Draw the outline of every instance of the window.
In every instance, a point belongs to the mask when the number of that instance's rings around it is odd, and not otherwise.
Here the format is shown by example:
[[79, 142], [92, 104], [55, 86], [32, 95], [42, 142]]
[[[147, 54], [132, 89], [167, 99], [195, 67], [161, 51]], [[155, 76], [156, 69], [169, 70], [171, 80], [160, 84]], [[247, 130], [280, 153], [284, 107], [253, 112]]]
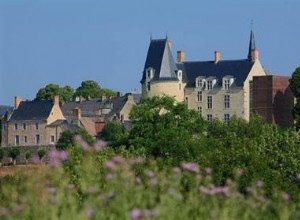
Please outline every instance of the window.
[[15, 124], [14, 128], [15, 126], [15, 130], [18, 130], [18, 124]]
[[229, 95], [225, 95], [224, 98], [224, 108], [228, 109], [229, 107], [230, 109], [230, 96]]
[[224, 79], [223, 82], [223, 87], [225, 90], [229, 90], [230, 84], [230, 79]]
[[40, 135], [36, 135], [36, 144], [39, 145], [40, 143]]
[[224, 122], [228, 123], [230, 119], [230, 114], [224, 114]]
[[27, 126], [26, 123], [23, 123], [23, 130], [26, 130]]
[[197, 100], [198, 102], [202, 102], [202, 91], [198, 91], [197, 94]]
[[203, 86], [203, 80], [201, 79], [197, 79], [196, 84], [197, 89], [198, 88], [202, 88]]
[[50, 142], [51, 144], [55, 143], [55, 136], [53, 134], [50, 138]]
[[188, 97], [185, 97], [185, 104], [188, 105]]
[[208, 80], [207, 83], [207, 90], [212, 90], [212, 80]]
[[202, 107], [198, 106], [198, 111], [201, 115], [202, 113]]
[[210, 124], [212, 121], [212, 116], [213, 115], [209, 114], [207, 116], [207, 120]]
[[20, 142], [19, 137], [19, 135], [16, 135], [15, 138], [15, 145], [18, 146]]
[[27, 141], [27, 136], [24, 136], [24, 143], [27, 143], [28, 139]]
[[39, 124], [37, 123], [35, 123], [35, 127], [37, 131], [39, 128]]
[[150, 82], [148, 82], [147, 85], [147, 90], [150, 91], [151, 87]]
[[207, 109], [212, 109], [212, 96], [208, 95], [210, 96], [207, 96]]

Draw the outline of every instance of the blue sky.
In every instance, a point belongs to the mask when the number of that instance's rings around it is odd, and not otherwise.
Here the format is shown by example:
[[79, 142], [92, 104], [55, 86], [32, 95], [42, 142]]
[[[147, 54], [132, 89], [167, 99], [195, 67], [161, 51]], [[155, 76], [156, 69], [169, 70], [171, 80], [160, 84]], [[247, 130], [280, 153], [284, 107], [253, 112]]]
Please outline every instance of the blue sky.
[[62, 86], [67, 85], [77, 88], [83, 80], [95, 80], [99, 82], [100, 86], [120, 91], [124, 93], [140, 87], [140, 82], [151, 33], [154, 38], [164, 38], [167, 32], [169, 38], [173, 41], [173, 56], [177, 50], [185, 50], [187, 60], [212, 60], [214, 50], [221, 51], [222, 59], [246, 59], [249, 41], [250, 23], [254, 19], [254, 31], [262, 65], [268, 70], [274, 73], [289, 76], [300, 63], [300, 23], [300, 0], [192, 0], [188, 1], [168, 0], [118, 0], [103, 1], [95, 0], [0, 0], [0, 104], [12, 104], [14, 96], [18, 95], [25, 99], [33, 99], [38, 89], [50, 83], [56, 83]]

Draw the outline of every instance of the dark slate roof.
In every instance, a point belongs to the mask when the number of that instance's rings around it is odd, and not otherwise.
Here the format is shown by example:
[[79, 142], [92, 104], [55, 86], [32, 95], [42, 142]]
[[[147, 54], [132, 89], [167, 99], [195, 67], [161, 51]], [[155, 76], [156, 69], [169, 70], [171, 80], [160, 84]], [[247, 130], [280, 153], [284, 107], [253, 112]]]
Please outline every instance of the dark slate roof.
[[216, 77], [220, 83], [224, 76], [230, 75], [235, 78], [235, 86], [243, 86], [243, 83], [247, 77], [254, 63], [247, 59], [241, 60], [226, 60], [222, 61], [222, 60], [217, 63], [213, 61], [186, 62], [181, 64], [177, 64], [179, 69], [181, 69], [184, 73], [185, 80], [187, 81], [187, 87], [195, 87], [195, 81], [198, 76], [211, 77]]
[[8, 106], [4, 105], [0, 105], [0, 118], [4, 117], [6, 113], [12, 111], [13, 107]]
[[161, 39], [157, 40], [151, 40], [149, 47], [145, 64], [143, 74], [143, 78], [142, 76], [141, 83], [143, 83], [146, 79], [146, 70], [149, 68], [153, 68], [155, 71], [154, 75], [152, 80], [178, 80], [176, 76], [177, 67], [174, 60], [168, 43], [168, 39]]
[[251, 30], [250, 35], [249, 47], [248, 54], [248, 59], [251, 60], [252, 60], [252, 50], [256, 49], [255, 40], [254, 34], [253, 30]]
[[76, 131], [77, 130], [81, 128], [78, 125], [70, 123], [66, 120], [59, 120], [61, 119], [57, 120], [49, 125], [47, 126], [50, 127], [61, 127], [63, 131], [66, 130]]
[[36, 100], [32, 101], [22, 101], [17, 109], [14, 110], [10, 119], [11, 120], [46, 120], [48, 117], [52, 109], [54, 104], [53, 101], [39, 101]]

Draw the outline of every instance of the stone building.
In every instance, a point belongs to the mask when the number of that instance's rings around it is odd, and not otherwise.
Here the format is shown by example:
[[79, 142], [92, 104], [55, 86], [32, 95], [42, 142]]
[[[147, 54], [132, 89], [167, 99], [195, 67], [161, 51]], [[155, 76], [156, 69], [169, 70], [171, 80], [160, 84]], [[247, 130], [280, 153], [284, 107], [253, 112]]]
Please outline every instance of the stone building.
[[266, 122], [276, 124], [285, 127], [293, 126], [294, 122], [292, 114], [292, 110], [294, 105], [294, 101], [295, 99], [292, 92], [289, 87], [290, 81], [289, 83], [290, 77], [286, 76], [280, 76], [271, 75], [267, 76], [253, 77], [252, 87], [253, 89], [253, 112], [263, 117]]
[[59, 103], [59, 97], [55, 96], [53, 101], [22, 101], [20, 97], [15, 97], [15, 103], [13, 111], [5, 116], [2, 127], [2, 147], [13, 146], [29, 146], [50, 145], [55, 144], [59, 137], [61, 131], [54, 127], [51, 126], [59, 121], [65, 121], [65, 119], [60, 108]]
[[151, 40], [145, 64], [141, 81], [142, 89], [142, 95], [145, 97], [168, 95], [174, 97], [176, 101], [180, 102], [185, 101], [190, 109], [194, 109], [198, 111], [206, 118], [210, 121], [216, 118], [227, 121], [233, 115], [249, 120], [250, 113], [252, 106], [252, 94], [251, 83], [254, 76], [263, 76], [267, 75], [259, 61], [259, 52], [255, 45], [254, 33], [251, 31], [250, 36], [249, 49], [246, 59], [228, 60], [222, 60], [220, 51], [215, 51], [213, 60], [209, 61], [185, 61], [185, 54], [182, 50], [177, 52], [177, 58], [176, 63], [171, 52], [171, 45], [168, 39]]

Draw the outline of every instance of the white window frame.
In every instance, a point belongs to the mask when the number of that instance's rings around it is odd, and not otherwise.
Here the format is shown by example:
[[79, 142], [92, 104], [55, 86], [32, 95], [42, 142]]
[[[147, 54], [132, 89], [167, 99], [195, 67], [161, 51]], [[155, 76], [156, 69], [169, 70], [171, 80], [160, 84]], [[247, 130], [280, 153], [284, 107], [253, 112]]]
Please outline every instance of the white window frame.
[[224, 107], [225, 109], [229, 109], [230, 107], [230, 95], [224, 95]]
[[207, 98], [207, 109], [212, 109], [213, 107], [213, 96], [212, 95], [208, 95]]
[[210, 124], [211, 122], [212, 124], [213, 118], [212, 114], [207, 114], [207, 120]]
[[224, 116], [224, 122], [227, 123], [229, 122], [230, 118], [230, 114], [229, 113], [225, 113]]
[[202, 91], [197, 91], [197, 102], [202, 102], [203, 99], [203, 95]]
[[209, 91], [213, 89], [213, 81], [211, 80], [207, 80], [206, 86], [208, 91]]

